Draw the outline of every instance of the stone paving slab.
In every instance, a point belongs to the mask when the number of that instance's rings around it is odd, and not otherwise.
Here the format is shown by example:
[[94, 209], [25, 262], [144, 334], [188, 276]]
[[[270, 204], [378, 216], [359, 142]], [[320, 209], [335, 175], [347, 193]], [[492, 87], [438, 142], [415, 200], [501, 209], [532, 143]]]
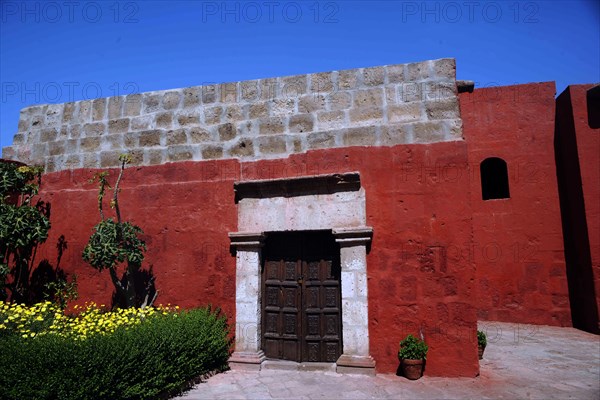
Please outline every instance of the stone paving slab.
[[216, 375], [197, 385], [178, 399], [410, 399], [461, 399], [466, 398], [489, 399], [600, 399], [600, 336], [594, 335], [571, 328], [565, 328], [493, 322], [481, 322], [479, 327], [488, 333], [488, 344], [481, 365], [480, 377], [474, 378], [445, 378], [425, 376], [415, 382], [390, 374], [379, 374], [374, 377], [358, 375], [343, 375], [328, 371], [309, 372], [303, 371], [263, 370], [258, 372], [230, 371]]

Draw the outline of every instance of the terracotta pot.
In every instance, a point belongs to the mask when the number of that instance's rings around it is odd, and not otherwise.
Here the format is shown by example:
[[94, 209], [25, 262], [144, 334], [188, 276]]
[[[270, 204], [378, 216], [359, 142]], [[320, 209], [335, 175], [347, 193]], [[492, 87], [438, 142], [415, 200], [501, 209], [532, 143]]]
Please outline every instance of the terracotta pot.
[[486, 347], [478, 344], [478, 349], [479, 359], [480, 361], [483, 357], [484, 352], [485, 348]]
[[401, 359], [401, 367], [402, 375], [411, 380], [417, 380], [422, 376], [423, 372], [424, 360], [421, 359], [419, 360]]

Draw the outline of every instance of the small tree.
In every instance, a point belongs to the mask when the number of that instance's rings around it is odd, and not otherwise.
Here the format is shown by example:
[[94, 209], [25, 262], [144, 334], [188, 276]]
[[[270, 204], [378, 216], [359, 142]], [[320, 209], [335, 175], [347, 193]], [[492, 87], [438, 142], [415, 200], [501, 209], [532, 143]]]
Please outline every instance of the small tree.
[[34, 203], [33, 199], [38, 193], [41, 180], [42, 167], [31, 167], [12, 162], [0, 162], [0, 300], [6, 300], [18, 302], [28, 302], [30, 298], [30, 277], [33, 267], [37, 246], [46, 241], [50, 227], [50, 205], [40, 200]]
[[[98, 181], [99, 185], [98, 206], [101, 220], [96, 226], [82, 254], [84, 260], [100, 272], [108, 268], [112, 282], [115, 287], [118, 296], [124, 299], [124, 303], [127, 308], [139, 306], [144, 307], [152, 305], [157, 296], [157, 292], [150, 298], [153, 279], [148, 282], [144, 298], [140, 301], [138, 297], [135, 282], [136, 275], [140, 270], [146, 248], [145, 242], [139, 236], [143, 234], [142, 228], [122, 220], [118, 197], [120, 191], [119, 187], [126, 165], [132, 161], [130, 155], [124, 154], [119, 157], [121, 167], [114, 188], [110, 206], [115, 210], [116, 221], [111, 218], [105, 218], [103, 207], [103, 202], [107, 189], [111, 189], [108, 179], [108, 172], [96, 173], [90, 182]], [[125, 262], [126, 266], [123, 279], [119, 279], [117, 269]]]

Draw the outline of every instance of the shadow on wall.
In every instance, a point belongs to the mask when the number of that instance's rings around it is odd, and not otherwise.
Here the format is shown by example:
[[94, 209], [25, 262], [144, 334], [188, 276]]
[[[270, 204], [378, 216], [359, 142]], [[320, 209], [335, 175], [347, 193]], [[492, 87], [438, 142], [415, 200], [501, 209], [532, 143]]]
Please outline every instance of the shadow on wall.
[[572, 105], [571, 91], [567, 89], [556, 99], [556, 115], [554, 145], [563, 233], [564, 246], [572, 321], [574, 327], [592, 333], [600, 333], [598, 314], [588, 230], [582, 185], [582, 181]]
[[[158, 292], [155, 286], [155, 278], [152, 266], [148, 269], [139, 269], [133, 272], [134, 276], [135, 303], [136, 307], [146, 306], [152, 305], [158, 294]], [[116, 290], [115, 290], [112, 296], [112, 308], [127, 308], [127, 300], [125, 294]], [[122, 285], [126, 285], [128, 280], [125, 271], [120, 280]]]

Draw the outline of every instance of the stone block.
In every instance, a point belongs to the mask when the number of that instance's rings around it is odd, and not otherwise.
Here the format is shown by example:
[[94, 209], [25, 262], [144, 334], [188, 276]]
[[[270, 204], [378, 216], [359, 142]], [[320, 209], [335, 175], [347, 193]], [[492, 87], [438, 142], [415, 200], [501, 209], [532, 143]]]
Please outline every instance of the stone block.
[[194, 107], [200, 105], [201, 101], [201, 87], [191, 87], [189, 88], [183, 89], [183, 107]]
[[221, 117], [223, 113], [223, 108], [220, 106], [215, 106], [213, 107], [209, 107], [204, 109], [204, 119], [206, 124], [217, 124], [221, 123]]
[[104, 151], [100, 153], [100, 167], [105, 168], [116, 167], [120, 165], [119, 157], [121, 153], [122, 152], [116, 151]]
[[156, 128], [164, 128], [168, 129], [172, 127], [172, 116], [173, 118], [172, 112], [160, 112], [162, 113], [158, 113], [154, 114], [155, 120], [154, 124]]
[[142, 109], [144, 114], [156, 112], [160, 110], [160, 105], [161, 95], [157, 93], [143, 93], [143, 107]]
[[165, 160], [166, 159], [165, 154], [165, 150], [159, 149], [146, 149], [148, 150], [144, 150], [144, 164], [149, 165], [157, 165], [162, 164]]
[[262, 154], [266, 154], [270, 155], [275, 154], [284, 154], [287, 152], [286, 147], [286, 140], [284, 136], [273, 136], [269, 137], [262, 137], [258, 139], [258, 143], [259, 149]]
[[384, 90], [381, 88], [375, 88], [371, 89], [359, 90], [354, 93], [354, 105], [357, 107], [381, 107], [383, 104], [384, 94]]
[[277, 98], [279, 92], [278, 89], [278, 83], [276, 78], [269, 78], [265, 79], [261, 79], [259, 84], [260, 88], [260, 99], [265, 100], [271, 100]]
[[162, 105], [163, 109], [168, 110], [172, 110], [178, 108], [181, 102], [181, 97], [182, 99], [181, 93], [178, 91], [169, 91], [165, 93], [164, 93], [162, 97]]
[[149, 129], [152, 127], [153, 119], [153, 115], [143, 115], [145, 116], [140, 116], [132, 118], [130, 123], [131, 129], [132, 131], [136, 131]]
[[268, 134], [279, 134], [284, 132], [285, 128], [285, 122], [284, 118], [280, 117], [272, 117], [268, 118], [262, 119], [259, 122], [259, 132], [261, 135]]
[[259, 80], [253, 80], [251, 81], [246, 81], [240, 82], [240, 96], [241, 100], [251, 101], [255, 101], [259, 99]]
[[25, 144], [26, 142], [26, 136], [22, 133], [18, 133], [13, 136], [12, 146], [13, 145], [18, 145]]
[[47, 129], [42, 129], [40, 133], [40, 142], [47, 142], [56, 140], [58, 132], [59, 131], [55, 128], [45, 128]]
[[181, 113], [178, 113], [176, 117], [178, 125], [182, 127], [197, 125], [200, 123], [200, 119], [198, 113], [199, 112], [195, 110], [193, 111], [189, 111]]
[[232, 139], [235, 138], [236, 134], [236, 129], [234, 124], [230, 123], [224, 123], [226, 124], [219, 125], [217, 129], [219, 135], [219, 139], [222, 141], [227, 141]]
[[2, 158], [5, 159], [12, 160], [17, 159], [17, 153], [15, 149], [16, 148], [11, 146], [7, 146], [2, 148]]
[[64, 154], [65, 150], [65, 141], [60, 140], [62, 141], [58, 141], [50, 142], [48, 145], [48, 154], [51, 156], [56, 156]]
[[315, 132], [308, 135], [307, 139], [308, 149], [314, 149], [331, 148], [335, 147], [335, 131], [329, 131], [325, 132]]
[[463, 139], [463, 128], [462, 119], [455, 119], [450, 121], [445, 121], [448, 125], [449, 135], [450, 139], [457, 140]]
[[171, 130], [166, 133], [166, 142], [167, 146], [170, 146], [180, 144], [186, 144], [187, 142], [187, 137], [186, 133], [184, 129], [179, 129], [175, 130]]
[[31, 117], [31, 129], [38, 129], [44, 126], [44, 116], [42, 115], [35, 115]]
[[78, 154], [71, 154], [66, 157], [65, 166], [65, 168], [70, 170], [77, 169], [81, 168], [82, 166], [81, 156]]
[[262, 102], [258, 103], [254, 103], [249, 105], [249, 118], [252, 119], [263, 118], [268, 117], [269, 113], [268, 103], [266, 102]]
[[385, 75], [385, 71], [383, 67], [371, 67], [369, 68], [364, 68], [362, 71], [362, 76], [364, 85], [369, 86], [376, 86], [384, 84]]
[[429, 101], [425, 102], [425, 108], [427, 116], [430, 120], [447, 119], [455, 119], [460, 118], [460, 113], [458, 105], [458, 102], [456, 98], [451, 98], [453, 99], [448, 99], [436, 101]]
[[45, 123], [48, 125], [59, 125], [62, 121], [62, 116], [64, 105], [63, 103], [59, 104], [51, 104], [47, 105], [45, 117]]
[[168, 147], [167, 152], [167, 157], [168, 161], [172, 162], [179, 161], [192, 160], [194, 156], [194, 152], [191, 146], [187, 146], [177, 145]]
[[326, 96], [317, 94], [309, 94], [301, 96], [298, 100], [298, 112], [303, 113], [309, 113], [317, 111], [326, 109]]
[[[163, 131], [161, 130], [146, 130], [148, 131], [143, 131], [139, 133], [139, 147], [144, 147], [161, 146], [161, 139]], [[135, 147], [133, 146], [126, 146], [129, 147]]]
[[100, 137], [88, 137], [80, 139], [79, 146], [80, 150], [84, 152], [93, 152], [97, 151], [100, 147]]
[[403, 124], [399, 125], [385, 125], [381, 127], [380, 144], [384, 146], [392, 146], [400, 144], [407, 144], [413, 142], [412, 137], [412, 128], [410, 124]]
[[325, 130], [335, 128], [342, 128], [346, 126], [346, 117], [344, 111], [339, 110], [337, 111], [324, 111], [317, 113], [318, 129], [321, 130]]
[[419, 122], [413, 124], [413, 137], [415, 143], [432, 143], [444, 141], [446, 140], [446, 133], [445, 126], [440, 120], [435, 122]]
[[219, 159], [223, 157], [223, 147], [219, 145], [208, 145], [203, 148], [202, 147], [201, 155], [202, 153], [202, 158], [207, 160], [210, 159]]
[[406, 65], [406, 69], [407, 73], [406, 80], [414, 82], [424, 80], [430, 78], [431, 74], [430, 75], [429, 62], [425, 60], [424, 62], [412, 63]]
[[285, 98], [287, 99], [276, 99], [272, 100], [270, 105], [271, 109], [271, 115], [274, 116], [291, 115], [295, 113], [296, 105], [295, 99]]
[[226, 107], [224, 115], [224, 121], [227, 122], [233, 122], [242, 120], [246, 119], [244, 113], [243, 108], [238, 105], [231, 105]]
[[82, 130], [82, 126], [80, 125], [70, 125], [68, 129], [68, 132], [69, 138], [74, 139], [81, 137]]
[[72, 102], [68, 102], [70, 103], [65, 103], [63, 110], [63, 115], [62, 122], [65, 123], [70, 123], [74, 121], [74, 119], [76, 108], [76, 103]]
[[33, 162], [34, 163], [39, 163], [41, 159], [42, 160], [45, 159], [48, 155], [48, 144], [46, 143], [38, 143], [32, 145], [31, 150], [30, 158]]
[[101, 142], [101, 149], [104, 150], [116, 150], [123, 149], [123, 135], [119, 134], [116, 134], [112, 135], [107, 135], [102, 137]]
[[289, 120], [289, 132], [296, 133], [304, 133], [312, 131], [314, 126], [313, 115], [311, 114], [297, 114], [291, 116]]
[[392, 84], [401, 83], [404, 81], [404, 66], [405, 65], [402, 64], [398, 65], [389, 65], [385, 67], [385, 68], [387, 75], [387, 80], [388, 84]]
[[310, 84], [310, 90], [312, 93], [329, 92], [333, 91], [334, 86], [333, 85], [333, 72], [324, 72], [320, 73], [317, 73], [309, 75], [311, 83]]
[[122, 114], [123, 109], [124, 97], [122, 96], [116, 96], [108, 98], [108, 119], [118, 119], [122, 117], [123, 113]]
[[351, 122], [359, 123], [364, 122], [379, 123], [383, 123], [383, 112], [382, 108], [378, 107], [361, 107], [357, 108], [354, 108], [349, 111], [349, 117]]
[[84, 100], [86, 101], [82, 101], [78, 102], [79, 108], [78, 106], [77, 121], [82, 124], [88, 122], [92, 121], [91, 120], [92, 114], [92, 102], [89, 100]]
[[338, 90], [342, 90], [355, 89], [358, 87], [358, 80], [357, 76], [358, 70], [354, 69], [355, 70], [347, 70], [339, 71], [338, 76]]
[[347, 146], [370, 146], [376, 144], [377, 140], [376, 128], [373, 126], [367, 126], [365, 127], [357, 127], [349, 128], [344, 132], [342, 136], [343, 140], [343, 144]]
[[193, 127], [187, 129], [187, 134], [190, 141], [190, 143], [200, 143], [210, 141], [212, 138], [210, 132], [203, 128], [199, 127]]
[[456, 80], [456, 64], [455, 59], [447, 58], [444, 59], [432, 60], [433, 67], [433, 71], [437, 78], [447, 79], [452, 80]]
[[336, 92], [331, 93], [328, 97], [329, 109], [332, 110], [341, 110], [350, 108], [352, 104], [352, 98], [351, 93], [346, 91]]
[[241, 138], [228, 150], [228, 154], [233, 157], [250, 157], [255, 155], [254, 148], [254, 144], [252, 139], [246, 138]]
[[291, 76], [280, 78], [280, 84], [281, 96], [284, 98], [296, 98], [301, 95], [307, 93], [307, 75], [298, 75], [296, 76]]
[[125, 97], [123, 109], [123, 116], [136, 116], [140, 115], [142, 107], [142, 103], [143, 99], [141, 94], [130, 94]]
[[20, 118], [18, 124], [18, 132], [22, 132], [27, 131], [30, 127], [31, 121], [28, 119], [24, 119]]
[[388, 122], [392, 123], [397, 122], [410, 122], [419, 121], [421, 118], [421, 102], [412, 102], [410, 103], [405, 103], [398, 105], [388, 105], [387, 110], [387, 114]]
[[123, 119], [110, 120], [108, 123], [108, 131], [110, 134], [117, 133], [125, 133], [129, 131], [129, 126], [130, 122], [129, 118], [121, 118]]
[[65, 143], [65, 154], [72, 154], [79, 153], [79, 140], [75, 139], [67, 139]]
[[218, 85], [215, 84], [211, 85], [202, 86], [201, 91], [202, 103], [204, 104], [208, 104], [213, 103], [217, 100], [218, 94]]
[[[136, 149], [138, 146], [138, 141], [139, 137], [144, 133], [142, 132], [129, 132], [123, 135], [123, 139], [124, 147], [128, 149]], [[162, 131], [157, 131], [160, 132]], [[143, 147], [145, 146], [140, 146]]]
[[105, 119], [106, 119], [106, 109], [107, 103], [106, 98], [99, 98], [94, 100], [93, 99], [92, 108], [92, 120], [95, 121], [101, 121]]
[[98, 159], [98, 155], [95, 153], [87, 153], [82, 155], [82, 167], [85, 168], [98, 168], [99, 164]]
[[83, 126], [83, 132], [85, 136], [99, 136], [103, 135], [106, 131], [106, 125], [102, 122], [97, 122], [93, 123], [88, 123]]
[[422, 85], [423, 93], [422, 100], [430, 100], [437, 101], [457, 97], [457, 90], [455, 82], [432, 81], [426, 82]]
[[237, 82], [233, 82], [231, 83], [224, 83], [220, 85], [220, 94], [221, 94], [220, 98], [222, 103], [230, 103], [238, 101], [238, 93]]

